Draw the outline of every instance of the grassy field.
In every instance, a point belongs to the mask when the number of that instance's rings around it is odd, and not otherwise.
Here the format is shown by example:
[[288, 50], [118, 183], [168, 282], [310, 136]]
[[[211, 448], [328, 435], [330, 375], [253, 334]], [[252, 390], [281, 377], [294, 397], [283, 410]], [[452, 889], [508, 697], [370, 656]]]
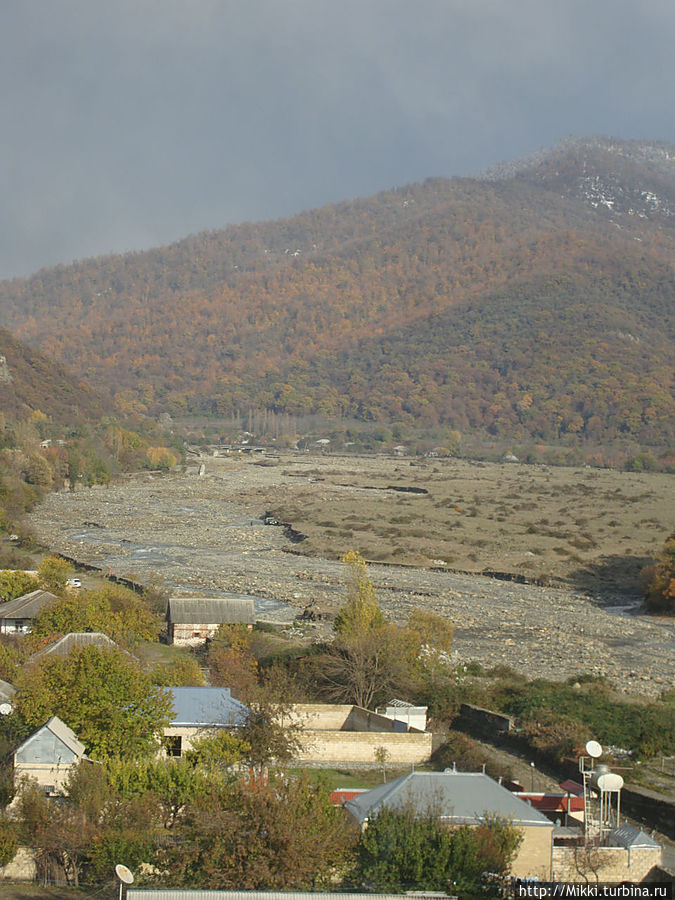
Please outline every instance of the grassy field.
[[307, 537], [298, 547], [300, 553], [334, 558], [354, 547], [369, 561], [444, 567], [472, 572], [493, 571], [523, 575], [529, 578], [560, 578], [586, 589], [641, 590], [639, 574], [675, 527], [674, 477], [662, 474], [621, 472], [586, 468], [561, 468], [513, 463], [492, 463], [439, 459], [411, 460], [380, 457], [283, 457], [283, 477], [276, 486], [266, 488], [265, 494], [276, 516]]

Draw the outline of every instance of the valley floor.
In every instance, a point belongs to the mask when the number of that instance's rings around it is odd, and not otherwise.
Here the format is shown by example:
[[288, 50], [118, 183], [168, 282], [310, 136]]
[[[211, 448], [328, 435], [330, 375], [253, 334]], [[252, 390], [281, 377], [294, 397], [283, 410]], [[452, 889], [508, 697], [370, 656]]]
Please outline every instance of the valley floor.
[[[202, 459], [207, 468], [201, 478], [194, 467], [162, 477], [142, 476], [127, 478], [112, 485], [50, 496], [29, 518], [36, 535], [50, 548], [117, 574], [155, 582], [170, 592], [215, 596], [223, 590], [251, 594], [270, 600], [268, 618], [289, 622], [309, 604], [328, 618], [306, 627], [321, 633], [329, 629], [330, 618], [343, 603], [345, 571], [338, 559], [348, 548], [360, 549], [357, 534], [351, 543], [333, 547], [334, 559], [300, 555], [305, 543], [294, 543], [284, 528], [261, 524], [260, 517], [273, 503], [280, 485], [311, 484], [317, 477], [307, 475], [307, 457], [290, 458], [275, 467], [217, 458]], [[639, 614], [636, 603], [616, 595], [612, 607], [587, 591], [560, 586], [523, 584], [435, 568], [373, 564], [368, 567], [384, 613], [395, 621], [404, 622], [413, 608], [428, 608], [447, 617], [457, 626], [453, 649], [458, 661], [475, 659], [487, 666], [505, 663], [529, 676], [562, 679], [585, 672], [603, 674], [625, 693], [657, 696], [675, 683], [675, 622]], [[326, 496], [326, 512], [330, 514], [330, 498]]]

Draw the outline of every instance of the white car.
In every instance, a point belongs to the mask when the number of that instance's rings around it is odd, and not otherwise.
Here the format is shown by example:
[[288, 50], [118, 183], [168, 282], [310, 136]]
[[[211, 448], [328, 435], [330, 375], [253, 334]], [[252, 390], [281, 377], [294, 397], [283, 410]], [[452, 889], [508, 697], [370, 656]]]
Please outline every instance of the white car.
[[71, 587], [76, 588], [81, 588], [81, 580], [76, 577], [67, 579], [66, 584]]

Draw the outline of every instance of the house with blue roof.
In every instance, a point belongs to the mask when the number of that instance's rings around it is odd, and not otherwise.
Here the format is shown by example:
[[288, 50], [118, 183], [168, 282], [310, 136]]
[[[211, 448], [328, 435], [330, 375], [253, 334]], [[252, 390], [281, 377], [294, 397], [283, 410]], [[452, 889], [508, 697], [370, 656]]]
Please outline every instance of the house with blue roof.
[[167, 756], [179, 757], [192, 748], [193, 742], [206, 733], [219, 729], [238, 729], [246, 722], [249, 712], [248, 707], [233, 697], [229, 688], [223, 687], [167, 687], [167, 691], [172, 698], [173, 712], [171, 722], [164, 730], [163, 748]]

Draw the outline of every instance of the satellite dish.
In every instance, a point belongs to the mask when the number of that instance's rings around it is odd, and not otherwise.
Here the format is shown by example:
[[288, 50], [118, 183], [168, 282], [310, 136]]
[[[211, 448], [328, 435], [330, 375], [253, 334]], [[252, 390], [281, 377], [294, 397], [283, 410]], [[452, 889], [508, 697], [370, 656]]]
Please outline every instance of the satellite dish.
[[593, 740], [589, 740], [585, 746], [586, 752], [593, 758], [599, 758], [602, 754], [602, 747], [597, 741]]
[[128, 885], [134, 883], [134, 876], [128, 867], [122, 864], [115, 865], [115, 872], [119, 880], [124, 884]]
[[11, 704], [4, 702], [0, 704], [0, 715], [4, 715], [3, 716], [11, 714], [12, 710]]

